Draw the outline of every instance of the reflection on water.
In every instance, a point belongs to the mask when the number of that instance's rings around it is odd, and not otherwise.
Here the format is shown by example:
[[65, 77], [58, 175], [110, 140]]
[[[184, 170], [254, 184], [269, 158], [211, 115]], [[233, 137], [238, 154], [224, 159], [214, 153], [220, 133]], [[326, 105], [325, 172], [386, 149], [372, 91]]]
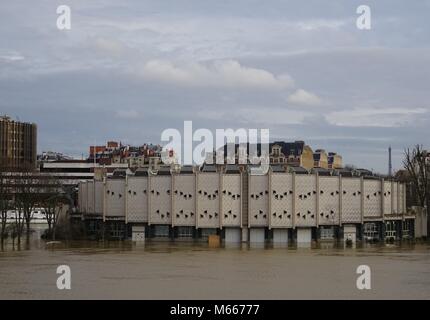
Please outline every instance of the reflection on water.
[[28, 242], [24, 234], [21, 243], [21, 247], [17, 247], [17, 240], [15, 239], [15, 246], [12, 245], [12, 240], [10, 239], [5, 243], [4, 252], [28, 250], [68, 251], [77, 252], [89, 252], [93, 253], [104, 252], [142, 251], [157, 252], [157, 250], [162, 250], [167, 253], [182, 250], [203, 250], [232, 249], [247, 250], [262, 249], [266, 250], [275, 249], [285, 249], [291, 251], [304, 251], [311, 250], [314, 252], [326, 251], [335, 253], [338, 252], [365, 252], [369, 253], [373, 252], [408, 251], [415, 250], [416, 247], [424, 250], [429, 247], [425, 242], [401, 241], [395, 243], [375, 242], [377, 243], [359, 242], [351, 247], [346, 246], [343, 241], [313, 241], [310, 243], [287, 243], [289, 244], [267, 242], [265, 243], [225, 243], [223, 242], [219, 245], [209, 245], [206, 240], [180, 239], [172, 240], [162, 239], [153, 240], [149, 239], [143, 242], [132, 242], [131, 240], [119, 241], [104, 241], [84, 240], [58, 241], [52, 242], [41, 239], [41, 236], [47, 227], [45, 224], [32, 225], [32, 231]]
[[[6, 250], [0, 253], [0, 299], [95, 299], [245, 299], [327, 299], [336, 298], [345, 299], [406, 298], [430, 299], [430, 244], [406, 242], [394, 244], [357, 244], [356, 248], [345, 247], [343, 243], [327, 242], [312, 243], [307, 249], [291, 244], [286, 247], [268, 243], [259, 246], [244, 244], [229, 245], [223, 244], [217, 248], [210, 248], [206, 242], [184, 241], [147, 241], [139, 244], [128, 241], [73, 241], [48, 244], [40, 239], [41, 227], [33, 233], [28, 246], [17, 250], [8, 243]], [[56, 267], [63, 264], [69, 265], [72, 273], [72, 291], [59, 291], [56, 287]], [[357, 278], [356, 267], [362, 264], [369, 265], [372, 271], [372, 290], [362, 291], [357, 289], [355, 283]]]

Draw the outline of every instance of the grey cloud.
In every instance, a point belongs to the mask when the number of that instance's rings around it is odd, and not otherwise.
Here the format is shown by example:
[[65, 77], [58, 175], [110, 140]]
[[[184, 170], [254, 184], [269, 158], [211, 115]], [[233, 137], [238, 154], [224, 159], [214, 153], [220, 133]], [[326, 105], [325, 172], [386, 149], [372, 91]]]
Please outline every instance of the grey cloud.
[[[36, 6], [30, 0], [3, 2], [0, 17], [0, 112], [39, 123], [39, 150], [51, 149], [79, 156], [87, 153], [88, 144], [113, 139], [136, 144], [148, 141], [157, 142], [163, 129], [171, 127], [181, 129], [184, 120], [193, 120], [194, 127], [218, 128], [269, 127], [272, 139], [304, 139], [314, 147], [340, 152], [346, 162], [386, 172], [388, 144], [393, 146], [395, 167], [399, 169], [402, 149], [416, 143], [428, 144], [430, 63], [430, 27], [428, 23], [429, 1], [372, 1], [372, 30], [364, 32], [355, 28], [355, 9], [362, 1], [272, 1], [268, 3], [255, 0], [221, 1], [141, 1], [85, 0], [62, 1], [72, 6], [72, 31], [61, 32], [55, 28], [57, 1], [44, 1]], [[140, 72], [152, 61], [161, 61], [185, 74], [189, 85], [166, 75], [165, 71], [150, 75]], [[320, 105], [304, 106], [290, 98], [298, 89], [307, 93], [300, 98], [318, 97]], [[235, 61], [236, 70], [223, 76], [214, 66], [221, 61]], [[258, 70], [265, 80], [252, 81], [252, 74], [243, 71]], [[238, 72], [241, 76], [233, 81], [232, 77]]]

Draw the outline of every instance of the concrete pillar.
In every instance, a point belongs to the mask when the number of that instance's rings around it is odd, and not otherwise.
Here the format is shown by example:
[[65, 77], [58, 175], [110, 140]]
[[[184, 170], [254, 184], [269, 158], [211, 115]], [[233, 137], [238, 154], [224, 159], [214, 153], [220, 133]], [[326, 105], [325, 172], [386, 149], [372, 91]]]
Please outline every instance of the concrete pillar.
[[297, 228], [297, 245], [300, 246], [308, 246], [311, 244], [312, 238], [312, 229], [310, 228]]
[[250, 242], [253, 243], [259, 243], [263, 244], [265, 240], [265, 229], [263, 228], [251, 228], [250, 231]]
[[137, 242], [141, 242], [145, 241], [145, 226], [132, 226], [132, 241]]
[[241, 241], [244, 242], [248, 242], [249, 233], [249, 229], [245, 227], [243, 228], [242, 229], [242, 234]]
[[288, 229], [273, 229], [273, 243], [276, 244], [288, 244]]
[[421, 207], [416, 206], [412, 206], [412, 210], [415, 214], [414, 229], [415, 238], [419, 238], [426, 237], [428, 236], [427, 223], [427, 213], [426, 209]]
[[238, 228], [232, 228], [226, 227], [224, 228], [225, 234], [225, 240], [224, 238], [225, 243], [240, 243], [241, 241], [241, 230]]

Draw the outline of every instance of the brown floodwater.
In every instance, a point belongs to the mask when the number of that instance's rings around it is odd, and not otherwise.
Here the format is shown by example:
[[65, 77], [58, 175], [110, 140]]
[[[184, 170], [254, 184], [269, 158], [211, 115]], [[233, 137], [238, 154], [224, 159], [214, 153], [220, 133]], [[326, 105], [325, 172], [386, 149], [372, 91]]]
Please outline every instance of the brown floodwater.
[[[36, 235], [26, 249], [24, 244], [21, 250], [13, 249], [10, 242], [0, 256], [0, 299], [430, 299], [430, 245], [426, 243], [389, 245], [385, 244], [360, 246], [356, 248], [346, 248], [329, 244], [314, 245], [310, 248], [282, 247], [265, 246], [257, 247], [246, 245], [211, 248], [205, 243], [195, 243], [182, 241], [170, 242], [149, 242], [137, 245], [130, 242], [74, 242], [48, 245]], [[356, 286], [357, 277], [356, 270], [359, 265], [368, 265], [371, 270], [371, 290], [358, 290]], [[56, 270], [59, 265], [68, 265], [71, 270], [71, 290], [59, 290], [56, 285], [57, 277]]]

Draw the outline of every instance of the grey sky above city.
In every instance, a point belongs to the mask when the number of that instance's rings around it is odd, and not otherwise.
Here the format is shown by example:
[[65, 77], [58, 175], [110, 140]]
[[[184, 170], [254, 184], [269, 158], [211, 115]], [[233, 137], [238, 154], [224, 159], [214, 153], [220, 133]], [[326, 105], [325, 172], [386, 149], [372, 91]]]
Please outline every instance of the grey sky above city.
[[[345, 163], [387, 172], [388, 146], [392, 145], [394, 168], [400, 168], [403, 149], [419, 143], [429, 148], [430, 106], [430, 26], [429, 21], [430, 1], [144, 1], [84, 0], [61, 1], [1, 1], [0, 9], [0, 113], [39, 124], [39, 152], [51, 150], [75, 156], [86, 155], [90, 144], [104, 144], [107, 139], [138, 145], [147, 142], [159, 143], [161, 131], [167, 128], [182, 129], [184, 120], [192, 120], [194, 128], [269, 128], [272, 140], [305, 140], [313, 149], [322, 148], [340, 153]], [[356, 8], [362, 3], [372, 8], [372, 30], [359, 30], [356, 26]], [[57, 30], [57, 5], [70, 5], [72, 13], [72, 30]]]

